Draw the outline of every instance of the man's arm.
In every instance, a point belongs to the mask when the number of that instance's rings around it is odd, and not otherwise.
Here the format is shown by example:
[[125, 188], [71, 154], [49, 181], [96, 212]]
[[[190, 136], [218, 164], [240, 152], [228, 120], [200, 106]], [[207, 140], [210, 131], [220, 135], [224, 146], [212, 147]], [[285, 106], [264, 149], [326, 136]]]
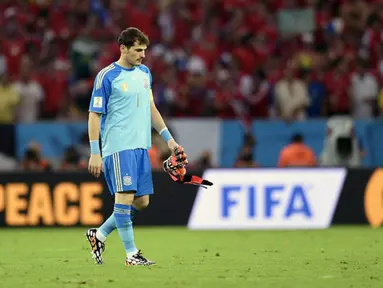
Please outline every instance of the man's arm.
[[173, 180], [181, 183], [198, 185], [207, 188], [203, 185], [207, 185], [210, 186], [214, 184], [209, 181], [201, 178], [197, 176], [191, 175], [187, 175], [185, 167], [188, 162], [187, 159], [187, 155], [183, 152], [183, 148], [177, 144], [171, 135], [161, 115], [156, 107], [153, 99], [153, 95], [151, 90], [151, 102], [150, 104], [152, 125], [167, 143], [169, 148], [172, 152], [173, 155], [168, 158], [163, 164], [164, 169], [170, 176]]
[[151, 93], [151, 101], [150, 105], [151, 113], [151, 119], [152, 125], [156, 130], [162, 137], [166, 143], [167, 143], [170, 150], [174, 151], [174, 149], [178, 147], [178, 145], [175, 141], [173, 137], [167, 127], [163, 119], [154, 102], [153, 97], [152, 90]]
[[89, 141], [99, 141], [100, 131], [100, 120], [101, 114], [94, 112], [89, 112], [88, 125], [88, 129]]
[[91, 153], [88, 168], [89, 172], [96, 177], [99, 178], [103, 169], [101, 154], [99, 146], [100, 126], [100, 120], [101, 114], [99, 113], [90, 111], [88, 121], [88, 131], [90, 147]]
[[102, 158], [101, 157], [99, 138], [100, 134], [100, 120], [101, 114], [107, 114], [107, 109], [106, 109], [109, 97], [111, 90], [111, 84], [109, 80], [104, 73], [99, 73], [96, 78], [94, 82], [94, 86], [91, 97], [89, 108], [88, 130], [90, 146], [91, 150], [88, 168], [89, 172], [93, 175], [98, 178], [103, 170]]

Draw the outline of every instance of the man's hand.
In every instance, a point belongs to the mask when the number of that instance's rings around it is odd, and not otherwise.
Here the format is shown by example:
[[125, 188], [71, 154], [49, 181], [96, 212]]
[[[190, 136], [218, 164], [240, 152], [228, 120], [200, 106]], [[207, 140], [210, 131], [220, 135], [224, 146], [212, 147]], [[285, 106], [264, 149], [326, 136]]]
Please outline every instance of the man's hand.
[[173, 155], [175, 155], [174, 152], [177, 148], [179, 145], [174, 141], [176, 140], [172, 139], [170, 140], [169, 140], [167, 144], [168, 144], [168, 147], [171, 151]]
[[101, 155], [97, 154], [92, 154], [90, 157], [88, 168], [88, 170], [91, 174], [97, 178], [99, 178], [101, 174], [104, 170]]
[[173, 181], [184, 184], [190, 184], [200, 186], [204, 188], [208, 188], [205, 186], [211, 186], [214, 184], [213, 183], [209, 181], [198, 176], [186, 174], [186, 170], [183, 164], [178, 162], [177, 163], [176, 156], [172, 155], [167, 159], [163, 162], [163, 168], [165, 172], [167, 172], [172, 179]]
[[170, 155], [163, 163], [163, 168], [165, 172], [169, 173], [169, 174], [173, 179], [174, 180], [185, 175], [186, 173], [185, 165], [182, 163], [177, 161], [176, 157], [174, 155]]
[[168, 146], [172, 153], [172, 156], [175, 156], [175, 159], [177, 163], [183, 166], [186, 166], [188, 163], [187, 156], [182, 147], [176, 143], [174, 139], [172, 139], [168, 141]]

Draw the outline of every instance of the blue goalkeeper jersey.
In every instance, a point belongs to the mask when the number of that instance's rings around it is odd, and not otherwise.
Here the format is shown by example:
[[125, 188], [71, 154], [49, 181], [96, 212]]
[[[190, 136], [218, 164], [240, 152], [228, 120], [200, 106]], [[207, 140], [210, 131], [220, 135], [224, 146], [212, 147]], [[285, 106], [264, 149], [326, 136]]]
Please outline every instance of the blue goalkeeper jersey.
[[101, 129], [102, 154], [103, 158], [114, 153], [126, 150], [136, 149], [140, 148], [147, 149], [151, 148], [151, 117], [150, 104], [152, 96], [151, 87], [152, 79], [150, 71], [145, 65], [136, 66], [130, 69], [122, 67], [115, 62], [100, 71], [96, 76], [90, 103], [89, 111], [99, 113], [101, 113]]

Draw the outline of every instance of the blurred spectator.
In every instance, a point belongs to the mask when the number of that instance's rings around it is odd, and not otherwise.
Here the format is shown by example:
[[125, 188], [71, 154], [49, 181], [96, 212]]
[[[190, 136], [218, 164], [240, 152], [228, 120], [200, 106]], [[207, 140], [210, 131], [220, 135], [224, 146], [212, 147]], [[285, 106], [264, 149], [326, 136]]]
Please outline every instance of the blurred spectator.
[[148, 150], [148, 153], [152, 169], [155, 170], [161, 170], [162, 168], [163, 161], [161, 161], [161, 154], [159, 150], [156, 146], [157, 145], [152, 145], [151, 149]]
[[361, 163], [361, 159], [363, 155], [363, 147], [360, 146], [360, 142], [354, 131], [353, 119], [349, 116], [337, 116], [329, 119], [327, 123], [328, 130], [327, 132], [327, 136], [324, 140], [324, 147], [321, 156], [321, 165], [324, 166], [358, 167]]
[[[170, 152], [167, 144], [157, 132], [155, 129], [152, 129], [152, 145], [156, 148], [151, 152], [156, 152], [151, 155], [155, 157], [154, 161], [153, 162], [158, 164], [158, 160], [161, 162], [161, 166], [162, 168], [162, 163], [164, 161], [170, 156], [171, 152]], [[169, 130], [171, 131], [171, 130], [168, 125]], [[158, 159], [157, 157], [159, 157], [159, 160]], [[171, 134], [174, 135], [174, 133]]]
[[6, 74], [7, 72], [7, 61], [5, 56], [3, 52], [3, 45], [0, 45], [0, 76]]
[[98, 42], [94, 40], [91, 36], [91, 29], [96, 28], [91, 26], [93, 22], [88, 22], [87, 26], [80, 30], [80, 32], [77, 37], [73, 40], [70, 50], [70, 56], [71, 62], [73, 69], [73, 77], [75, 81], [77, 81], [85, 79], [89, 79], [93, 74], [93, 68], [95, 64], [96, 58], [99, 52], [100, 46]]
[[236, 114], [233, 105], [236, 97], [238, 97], [237, 87], [235, 81], [227, 75], [227, 78], [218, 84], [217, 90], [215, 92], [212, 108], [211, 112], [219, 117], [224, 119], [227, 118], [234, 118]]
[[208, 91], [206, 85], [206, 76], [204, 72], [198, 68], [188, 68], [190, 69], [187, 74], [185, 82], [181, 87], [179, 92], [177, 101], [175, 103], [175, 112], [172, 116], [186, 117], [191, 116], [201, 115], [205, 110], [206, 106], [205, 107]]
[[324, 81], [326, 88], [327, 94], [326, 109], [328, 115], [346, 115], [350, 114], [350, 79], [348, 69], [348, 65], [346, 61], [342, 59], [335, 61], [331, 66], [329, 71], [326, 73]]
[[257, 70], [252, 76], [248, 75], [245, 75], [240, 78], [239, 88], [240, 94], [245, 100], [248, 108], [248, 112], [251, 117], [260, 118], [267, 118], [269, 114], [270, 95], [271, 89], [271, 84], [267, 77], [266, 73], [262, 70]]
[[90, 149], [88, 133], [86, 132], [81, 135], [79, 143], [76, 146], [75, 144], [75, 149], [78, 154], [80, 159], [79, 161], [83, 161], [87, 162], [90, 156]]
[[157, 107], [161, 110], [163, 115], [167, 116], [172, 114], [172, 108], [174, 108], [177, 95], [176, 91], [178, 87], [176, 70], [174, 67], [170, 67], [162, 74], [160, 76], [154, 84], [153, 90], [154, 98]]
[[39, 145], [35, 143], [31, 143], [28, 147], [24, 154], [21, 164], [21, 169], [25, 171], [43, 171], [50, 170], [51, 168], [50, 164], [42, 158], [40, 149], [41, 149]]
[[307, 87], [309, 100], [309, 105], [306, 111], [308, 118], [316, 118], [320, 117], [325, 116], [326, 110], [325, 103], [326, 105], [326, 90], [324, 85], [318, 78], [314, 76], [314, 73], [310, 72], [304, 72], [303, 76], [303, 80], [305, 81]]
[[75, 146], [70, 146], [65, 151], [63, 160], [60, 166], [61, 171], [62, 170], [69, 171], [76, 171], [80, 169], [86, 169], [87, 165], [87, 162], [81, 159], [80, 155], [77, 150]]
[[15, 88], [20, 95], [20, 103], [18, 109], [18, 121], [24, 123], [29, 123], [36, 122], [40, 114], [40, 106], [41, 102], [44, 98], [43, 90], [40, 84], [32, 78], [32, 61], [26, 56], [24, 56], [21, 61], [20, 74], [20, 78], [14, 84]]
[[283, 119], [287, 121], [300, 120], [304, 120], [306, 117], [306, 108], [310, 105], [310, 100], [307, 94], [307, 87], [305, 83], [299, 79], [295, 78], [294, 72], [290, 66], [285, 71], [284, 77], [276, 83], [275, 92], [275, 104], [277, 111], [278, 115]]
[[356, 72], [352, 75], [351, 84], [351, 91], [353, 107], [353, 116], [359, 118], [370, 118], [374, 116], [374, 112], [377, 104], [378, 88], [378, 84], [375, 76], [367, 70], [367, 63], [361, 59], [358, 63]]
[[381, 32], [383, 28], [383, 19], [382, 15], [383, 7], [382, 3], [377, 7], [376, 11], [370, 10], [374, 12], [370, 17], [368, 25], [364, 31], [364, 33], [361, 39], [360, 47], [359, 52], [359, 56], [373, 64], [372, 66], [375, 66], [375, 64], [379, 64], [379, 58], [381, 59], [382, 55], [381, 52], [383, 48], [381, 44], [383, 39], [383, 36]]
[[8, 75], [2, 74], [0, 77], [0, 123], [5, 124], [9, 124], [13, 123], [16, 118], [16, 113], [17, 105], [20, 100], [20, 96], [18, 92], [13, 85], [9, 82]]
[[[14, 105], [9, 96], [0, 99], [0, 119], [8, 123], [13, 121], [32, 122], [42, 119], [86, 120], [90, 96], [96, 72], [118, 59], [119, 49], [115, 42], [119, 32], [128, 26], [136, 26], [149, 35], [151, 43], [147, 50], [146, 65], [150, 67], [153, 79], [153, 91], [156, 104], [164, 115], [174, 117], [199, 117], [240, 118], [249, 122], [253, 118], [271, 118], [278, 117], [288, 121], [336, 115], [353, 115], [357, 117], [372, 117], [383, 114], [383, 6], [381, 1], [344, 0], [330, 1], [257, 1], [235, 0], [219, 1], [215, 0], [203, 1], [188, 0], [178, 1], [126, 1], [120, 0], [42, 1], [0, 0], [0, 21], [2, 42], [0, 46], [0, 75], [6, 73], [14, 84], [20, 96], [16, 120], [12, 109], [3, 107]], [[279, 32], [276, 19], [279, 12], [307, 8], [314, 9], [315, 29], [304, 34], [296, 33], [286, 37]], [[167, 147], [154, 136], [161, 160], [168, 154]], [[243, 159], [252, 156], [250, 146], [245, 145], [241, 154]], [[359, 57], [367, 65], [360, 65]], [[302, 82], [297, 76], [303, 76]]]
[[42, 108], [41, 118], [46, 119], [53, 119], [65, 113], [68, 106], [70, 106], [70, 102], [68, 98], [68, 86], [69, 82], [67, 76], [70, 70], [70, 64], [67, 57], [59, 47], [59, 40], [52, 40], [47, 43], [45, 48], [45, 52], [42, 56], [40, 73], [38, 75], [38, 80], [42, 86], [45, 96]]
[[294, 54], [294, 61], [299, 69], [306, 72], [311, 71], [318, 68], [317, 67], [321, 64], [319, 62], [321, 58], [320, 57], [319, 53], [315, 50], [314, 41], [314, 35], [311, 33], [304, 33], [301, 37], [300, 41], [302, 45], [298, 51]]
[[280, 153], [278, 163], [278, 167], [312, 167], [317, 165], [316, 156], [312, 149], [308, 146], [304, 144], [304, 140], [302, 134], [296, 134], [291, 138], [291, 143], [282, 149]]
[[19, 75], [19, 70], [21, 66], [22, 55], [26, 52], [26, 42], [23, 36], [23, 26], [22, 15], [18, 14], [18, 10], [17, 3], [13, 7], [9, 2], [10, 6], [3, 10], [2, 37], [2, 42], [3, 52], [5, 56], [7, 61], [6, 65], [8, 74], [12, 77]]
[[[33, 93], [38, 97], [30, 97], [34, 103], [42, 101], [41, 113], [35, 109], [35, 105], [19, 120], [30, 122], [38, 118], [81, 120], [86, 118], [94, 77], [99, 70], [118, 58], [119, 50], [115, 40], [120, 30], [131, 25], [136, 26], [149, 35], [152, 44], [148, 47], [146, 63], [151, 69], [153, 78], [153, 87], [156, 104], [165, 115], [176, 117], [194, 117], [203, 116], [229, 118], [268, 118], [277, 115], [286, 120], [300, 120], [309, 117], [349, 114], [354, 110], [354, 94], [349, 90], [356, 57], [362, 57], [369, 65], [369, 72], [375, 74], [378, 85], [383, 85], [382, 42], [383, 5], [376, 1], [366, 2], [361, 0], [343, 1], [157, 1], [88, 0], [84, 1], [28, 1], [15, 0], [0, 2], [2, 44], [0, 48], [0, 74], [7, 70], [12, 81], [22, 82], [20, 73], [27, 74], [23, 62], [26, 54], [33, 62], [33, 74], [28, 77], [39, 83], [43, 93]], [[287, 36], [279, 33], [276, 20], [279, 12], [312, 7], [315, 11], [316, 30]], [[307, 73], [303, 82], [296, 77], [297, 70]], [[362, 105], [363, 112], [370, 105]], [[22, 95], [21, 106], [25, 105]]]
[[363, 0], [351, 0], [345, 1], [341, 9], [341, 14], [344, 24], [345, 30], [351, 30], [351, 32], [362, 32], [367, 20], [370, 11], [367, 3]]
[[234, 165], [234, 167], [239, 168], [249, 168], [256, 167], [258, 166], [256, 162], [254, 160], [254, 152], [255, 140], [253, 136], [249, 133], [245, 133], [244, 138], [244, 143], [242, 148]]
[[[157, 170], [163, 169], [162, 168], [162, 164], [163, 162], [162, 157], [162, 153], [159, 147], [159, 144], [158, 144], [160, 141], [165, 142], [161, 139], [163, 138], [153, 129], [152, 130], [152, 145], [151, 149], [148, 150], [148, 152], [151, 164], [152, 169]], [[167, 146], [166, 149], [168, 149]]]
[[89, 108], [89, 94], [91, 93], [93, 84], [92, 81], [88, 80], [81, 80], [77, 82], [78, 83], [72, 85], [70, 89], [70, 93], [73, 99], [73, 102], [70, 108], [69, 114], [71, 119], [76, 120], [86, 120], [87, 116], [87, 112]]
[[215, 167], [214, 166], [212, 163], [212, 159], [211, 152], [209, 151], [203, 151], [199, 159], [196, 160], [194, 164], [193, 162], [191, 166], [190, 164], [187, 168], [189, 168], [189, 166], [193, 169], [202, 171], [211, 168]]

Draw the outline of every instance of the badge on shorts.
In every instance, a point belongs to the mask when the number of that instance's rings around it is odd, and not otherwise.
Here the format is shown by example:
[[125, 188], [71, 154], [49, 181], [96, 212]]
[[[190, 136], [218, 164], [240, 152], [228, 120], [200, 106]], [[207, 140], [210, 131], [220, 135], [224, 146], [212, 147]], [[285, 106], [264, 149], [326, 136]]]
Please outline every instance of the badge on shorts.
[[127, 175], [123, 177], [123, 182], [125, 186], [130, 186], [132, 184], [131, 179], [131, 177]]

